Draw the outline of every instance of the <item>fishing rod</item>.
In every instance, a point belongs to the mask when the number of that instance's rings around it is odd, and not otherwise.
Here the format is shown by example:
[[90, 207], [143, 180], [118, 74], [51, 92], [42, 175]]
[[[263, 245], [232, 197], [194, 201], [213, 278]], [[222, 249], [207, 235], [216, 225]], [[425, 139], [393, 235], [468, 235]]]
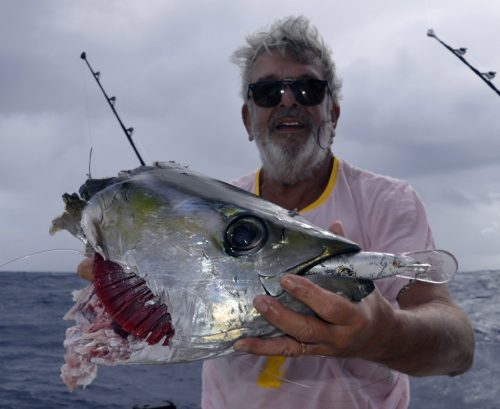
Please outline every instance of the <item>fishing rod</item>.
[[92, 68], [88, 60], [87, 61], [86, 53], [83, 51], [79, 57], [85, 61], [93, 76], [99, 86], [107, 101], [118, 121], [128, 140], [132, 147], [139, 160], [141, 165], [144, 166], [145, 164], [132, 139], [132, 134], [134, 130], [132, 127], [126, 128], [118, 114], [114, 106], [116, 102], [116, 96], [109, 97], [100, 82], [100, 72], [95, 72]]
[[429, 29], [427, 32], [427, 36], [435, 39], [458, 58], [466, 65], [487, 84], [496, 94], [500, 96], [500, 90], [495, 87], [491, 80], [496, 76], [496, 72], [492, 71], [485, 72], [481, 72], [476, 68], [469, 63], [464, 57], [463, 57], [468, 49], [463, 47], [456, 49], [453, 48], [437, 37], [433, 29]]

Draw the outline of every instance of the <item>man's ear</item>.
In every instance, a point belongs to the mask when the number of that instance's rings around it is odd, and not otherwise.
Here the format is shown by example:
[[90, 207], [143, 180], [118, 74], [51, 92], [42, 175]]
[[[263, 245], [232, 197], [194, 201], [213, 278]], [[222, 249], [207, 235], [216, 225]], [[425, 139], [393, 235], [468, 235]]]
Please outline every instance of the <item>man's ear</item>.
[[249, 108], [247, 104], [243, 104], [241, 111], [242, 115], [242, 119], [248, 135], [249, 141], [253, 141], [254, 138], [251, 132], [250, 119], [250, 115]]
[[337, 125], [340, 114], [340, 106], [336, 104], [334, 104], [331, 111], [331, 121], [334, 127], [334, 129]]

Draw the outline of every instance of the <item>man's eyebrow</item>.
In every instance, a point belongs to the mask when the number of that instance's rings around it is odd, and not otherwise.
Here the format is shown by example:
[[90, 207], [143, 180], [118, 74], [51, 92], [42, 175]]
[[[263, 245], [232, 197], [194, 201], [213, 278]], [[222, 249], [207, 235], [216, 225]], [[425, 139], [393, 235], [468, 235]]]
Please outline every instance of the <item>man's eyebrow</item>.
[[256, 82], [266, 81], [275, 80], [279, 80], [278, 76], [274, 74], [269, 74], [258, 78]]
[[[281, 80], [285, 79], [280, 77], [279, 77], [275, 74], [269, 74], [258, 78], [255, 82]], [[321, 79], [318, 76], [312, 73], [306, 73], [296, 77], [285, 77], [288, 79]]]

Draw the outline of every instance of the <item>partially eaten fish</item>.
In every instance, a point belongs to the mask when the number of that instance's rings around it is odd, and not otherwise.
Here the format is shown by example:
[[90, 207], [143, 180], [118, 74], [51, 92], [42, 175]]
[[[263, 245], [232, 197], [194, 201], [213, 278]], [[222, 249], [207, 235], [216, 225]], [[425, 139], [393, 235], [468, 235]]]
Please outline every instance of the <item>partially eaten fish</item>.
[[328, 290], [342, 294], [356, 303], [374, 289], [372, 279], [396, 275], [436, 282], [448, 281], [457, 270], [456, 260], [451, 254], [439, 250], [400, 255], [362, 252], [357, 244], [312, 225], [296, 214], [228, 184], [202, 176], [171, 162], [122, 172], [115, 178], [87, 181], [80, 189], [80, 194], [64, 195], [66, 211], [52, 222], [51, 233], [63, 228], [79, 238], [95, 252], [93, 285], [74, 293], [75, 305], [64, 318], [76, 320], [77, 324], [67, 330], [65, 345], [67, 351], [62, 376], [69, 388], [89, 385], [96, 376], [97, 364], [148, 363], [167, 363], [191, 361], [230, 354], [235, 340], [248, 336], [276, 336], [281, 334], [253, 308], [252, 301], [257, 294], [270, 294], [292, 309], [306, 313], [313, 313], [281, 289], [279, 281], [284, 274], [301, 274]]

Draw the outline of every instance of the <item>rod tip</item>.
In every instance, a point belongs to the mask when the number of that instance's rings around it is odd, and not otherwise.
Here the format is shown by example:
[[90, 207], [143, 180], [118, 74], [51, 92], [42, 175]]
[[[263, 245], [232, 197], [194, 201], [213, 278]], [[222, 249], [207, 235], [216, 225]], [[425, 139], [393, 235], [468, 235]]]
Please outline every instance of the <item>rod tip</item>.
[[81, 59], [85, 60], [86, 58], [86, 53], [84, 52], [82, 52], [80, 56]]

